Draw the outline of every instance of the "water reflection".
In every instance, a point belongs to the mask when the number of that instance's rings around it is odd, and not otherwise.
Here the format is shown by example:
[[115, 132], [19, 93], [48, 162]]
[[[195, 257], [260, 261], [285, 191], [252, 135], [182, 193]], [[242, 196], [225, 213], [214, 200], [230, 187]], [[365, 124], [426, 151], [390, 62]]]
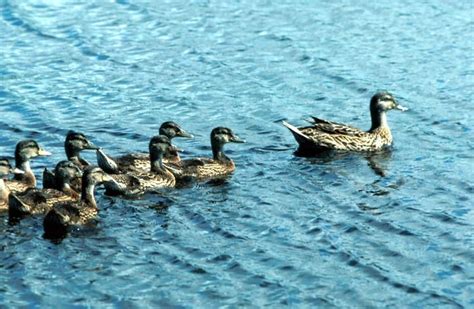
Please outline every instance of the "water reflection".
[[377, 176], [386, 177], [389, 166], [392, 156], [392, 148], [387, 148], [380, 151], [371, 153], [363, 152], [360, 153], [356, 152], [328, 151], [318, 153], [302, 151], [299, 149], [294, 152], [295, 156], [307, 158], [309, 162], [316, 164], [324, 164], [333, 161], [342, 160], [347, 158], [356, 156], [363, 158], [367, 161], [368, 165], [371, 169]]

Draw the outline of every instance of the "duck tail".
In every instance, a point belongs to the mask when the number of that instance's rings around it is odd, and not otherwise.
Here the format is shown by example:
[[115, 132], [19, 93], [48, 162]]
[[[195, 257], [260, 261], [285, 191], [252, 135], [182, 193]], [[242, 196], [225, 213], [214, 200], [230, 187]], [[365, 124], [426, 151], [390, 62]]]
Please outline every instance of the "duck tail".
[[60, 238], [67, 233], [67, 228], [69, 221], [69, 216], [65, 215], [54, 208], [48, 212], [44, 219], [43, 224], [44, 231], [45, 233], [43, 237], [53, 239]]
[[50, 171], [46, 168], [43, 171], [43, 188], [46, 189], [56, 189], [55, 175]]
[[120, 172], [117, 164], [113, 159], [106, 155], [104, 151], [100, 148], [96, 150], [97, 162], [99, 167], [103, 169], [106, 173], [113, 174], [117, 174]]
[[11, 193], [9, 196], [9, 201], [8, 199], [9, 207], [9, 214], [10, 218], [21, 218], [31, 213], [31, 209], [29, 205], [25, 204], [22, 200], [15, 195], [15, 194]]
[[313, 143], [310, 138], [303, 133], [296, 127], [290, 124], [285, 121], [283, 121], [282, 124], [290, 130], [298, 143], [301, 146], [307, 145], [309, 143], [313, 144]]

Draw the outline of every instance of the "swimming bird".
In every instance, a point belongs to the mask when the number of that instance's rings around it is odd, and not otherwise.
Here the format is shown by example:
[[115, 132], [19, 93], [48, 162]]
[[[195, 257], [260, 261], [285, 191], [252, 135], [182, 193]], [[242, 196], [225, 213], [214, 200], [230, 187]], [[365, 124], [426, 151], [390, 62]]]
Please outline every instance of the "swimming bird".
[[244, 143], [245, 141], [241, 139], [236, 135], [235, 135], [231, 129], [224, 127], [216, 127], [211, 131], [210, 138], [213, 157], [211, 158], [198, 158], [183, 160], [176, 163], [167, 163], [166, 166], [171, 167], [173, 172], [177, 178], [182, 179], [187, 178], [206, 179], [219, 177], [228, 175], [235, 170], [235, 165], [232, 159], [231, 159], [224, 154], [223, 148], [226, 143]]
[[11, 192], [21, 192], [27, 189], [36, 187], [36, 178], [31, 168], [30, 164], [30, 160], [39, 156], [47, 156], [52, 154], [42, 148], [41, 148], [35, 140], [27, 139], [29, 140], [24, 140], [17, 143], [15, 151], [15, 167], [23, 171], [23, 174], [15, 174], [14, 179], [12, 180], [7, 180], [6, 184]]
[[[100, 167], [106, 172], [110, 174], [119, 174], [131, 169], [135, 169], [144, 171], [149, 170], [150, 160], [149, 154], [143, 153], [133, 153], [114, 158], [109, 157], [103, 150], [99, 149], [96, 151], [98, 166]], [[167, 121], [160, 126], [159, 135], [167, 136], [170, 141], [174, 138], [179, 137], [192, 138], [193, 136], [184, 130], [177, 124], [171, 121]], [[163, 158], [164, 162], [179, 162], [180, 160], [179, 154], [177, 148], [170, 148], [165, 154]]]
[[78, 200], [79, 196], [78, 192], [71, 188], [71, 181], [76, 178], [82, 176], [82, 172], [75, 164], [70, 161], [60, 161], [55, 168], [55, 183], [60, 190], [52, 189], [44, 189], [30, 188], [23, 192], [9, 194], [9, 214], [10, 218], [21, 218], [27, 215], [43, 214], [50, 210], [54, 205], [60, 202], [73, 201]]
[[175, 183], [175, 178], [169, 167], [164, 164], [163, 159], [167, 153], [175, 151], [175, 147], [171, 143], [168, 137], [161, 135], [151, 137], [149, 144], [149, 155], [148, 168], [142, 170], [133, 166], [123, 167], [120, 174], [110, 174], [112, 178], [116, 180], [116, 183], [112, 184], [110, 183], [105, 185], [107, 194], [112, 195], [120, 194], [129, 195], [136, 195], [162, 188], [169, 187], [174, 187]]
[[[73, 131], [69, 131], [66, 136], [64, 144], [66, 155], [68, 160], [72, 162], [82, 170], [91, 164], [80, 156], [80, 152], [84, 150], [94, 150], [99, 149], [82, 133]], [[55, 183], [55, 177], [54, 173], [45, 168], [43, 172], [43, 188], [50, 188], [54, 189], [61, 190], [61, 188], [57, 187]], [[81, 189], [80, 177], [72, 180], [72, 186], [76, 191], [80, 191]]]
[[292, 133], [299, 145], [299, 151], [307, 153], [316, 153], [330, 150], [353, 151], [375, 151], [380, 150], [392, 144], [392, 137], [390, 129], [387, 122], [386, 112], [393, 109], [397, 109], [403, 111], [408, 110], [398, 104], [393, 95], [385, 91], [376, 93], [371, 99], [370, 104], [370, 110], [372, 123], [371, 127], [367, 132], [351, 126], [335, 122], [327, 121], [316, 117], [312, 117], [312, 125], [298, 128], [286, 122], [282, 122]]
[[80, 200], [76, 201], [64, 202], [55, 204], [45, 217], [43, 223], [44, 230], [48, 238], [57, 235], [64, 235], [71, 226], [80, 226], [85, 224], [96, 218], [98, 211], [97, 203], [96, 203], [94, 191], [97, 185], [109, 182], [114, 182], [114, 180], [99, 167], [89, 166], [84, 171], [82, 177], [82, 188]]
[[10, 164], [8, 159], [4, 158], [0, 158], [0, 212], [2, 212], [8, 210], [8, 200], [10, 192], [9, 188], [5, 184], [4, 180], [8, 175], [17, 173], [19, 174], [23, 174], [24, 172], [23, 171], [16, 168], [13, 168]]

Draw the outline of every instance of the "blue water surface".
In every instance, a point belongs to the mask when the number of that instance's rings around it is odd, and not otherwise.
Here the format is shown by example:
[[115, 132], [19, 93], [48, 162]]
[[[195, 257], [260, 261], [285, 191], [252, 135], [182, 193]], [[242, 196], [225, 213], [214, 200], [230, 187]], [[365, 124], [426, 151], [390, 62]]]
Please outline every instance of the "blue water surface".
[[[198, 184], [129, 201], [105, 196], [100, 188], [97, 193], [100, 214], [97, 226], [76, 230], [58, 245], [42, 238], [42, 218], [29, 218], [12, 227], [5, 214], [0, 215], [0, 307], [72, 306], [83, 307], [298, 307], [474, 307], [473, 125], [474, 121], [474, 10], [472, 1], [359, 0], [327, 1], [183, 1], [0, 0], [0, 155], [12, 156], [16, 141], [32, 137], [55, 155], [32, 162], [41, 184], [41, 170], [66, 157], [62, 147], [66, 132], [71, 129], [83, 132], [112, 155], [146, 150], [149, 137], [157, 133], [160, 123], [172, 119], [197, 136], [192, 140], [175, 140], [185, 150], [182, 157], [209, 156], [209, 131], [216, 126], [229, 126], [248, 143], [227, 145], [227, 153], [236, 162], [237, 170], [226, 182]], [[389, 89], [409, 111], [404, 113], [392, 112], [387, 116], [394, 136], [393, 151], [370, 156], [355, 154], [318, 158], [294, 157], [295, 141], [279, 120], [301, 125], [311, 115], [367, 128], [371, 125], [368, 110], [369, 99], [378, 89]], [[95, 163], [93, 151], [84, 156]]]

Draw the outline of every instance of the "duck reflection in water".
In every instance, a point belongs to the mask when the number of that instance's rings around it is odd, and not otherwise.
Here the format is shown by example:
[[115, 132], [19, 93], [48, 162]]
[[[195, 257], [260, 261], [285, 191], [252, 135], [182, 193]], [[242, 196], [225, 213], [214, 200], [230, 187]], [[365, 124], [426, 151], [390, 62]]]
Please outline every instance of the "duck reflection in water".
[[378, 176], [383, 177], [387, 176], [388, 165], [391, 160], [392, 155], [392, 151], [391, 147], [388, 147], [376, 152], [350, 152], [332, 151], [332, 150], [321, 152], [311, 152], [303, 151], [299, 149], [293, 153], [294, 155], [300, 157], [307, 157], [310, 162], [315, 163], [326, 163], [335, 160], [341, 160], [350, 157], [359, 156], [367, 160], [368, 165], [374, 173]]

